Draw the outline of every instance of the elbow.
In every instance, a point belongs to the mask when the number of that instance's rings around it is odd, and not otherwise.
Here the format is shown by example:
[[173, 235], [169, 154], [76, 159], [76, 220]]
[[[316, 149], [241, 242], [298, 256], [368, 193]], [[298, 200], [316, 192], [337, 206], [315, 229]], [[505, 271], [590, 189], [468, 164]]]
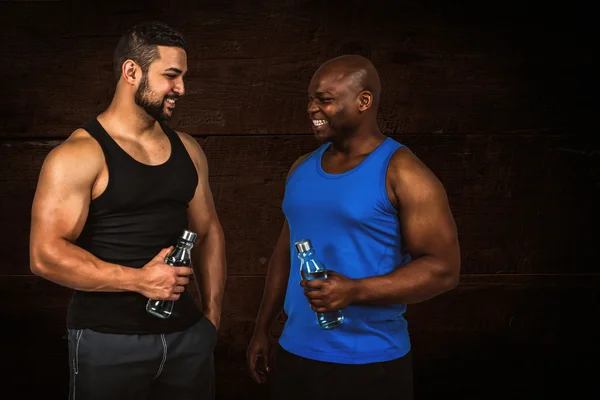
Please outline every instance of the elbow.
[[220, 223], [216, 215], [214, 217], [200, 225], [203, 227], [201, 228], [196, 228], [192, 227], [191, 229], [197, 229], [194, 231], [198, 234], [196, 244], [200, 244], [206, 240], [212, 241], [219, 240], [224, 240], [224, 236], [222, 228]]
[[447, 279], [446, 289], [448, 290], [452, 290], [456, 288], [459, 284], [460, 279], [459, 277], [459, 273], [452, 273]]
[[441, 294], [450, 291], [454, 289], [458, 286], [459, 282], [459, 277], [457, 274], [449, 273], [445, 273], [442, 275], [438, 275], [437, 282], [437, 290], [438, 294]]
[[213, 245], [224, 244], [225, 239], [223, 229], [217, 217], [215, 216], [209, 225], [207, 230], [204, 236], [209, 239]]
[[440, 286], [441, 292], [444, 292], [455, 289], [459, 285], [460, 275], [460, 264], [450, 263], [443, 263], [438, 266], [436, 275]]
[[44, 277], [44, 264], [38, 260], [32, 257], [30, 261], [30, 270], [33, 275], [40, 276]]
[[30, 253], [30, 270], [32, 274], [45, 278], [47, 277], [49, 268], [49, 261], [48, 263], [49, 255], [41, 248], [37, 248], [33, 247]]
[[441, 259], [441, 269], [443, 273], [445, 284], [445, 290], [452, 290], [456, 288], [460, 283], [461, 261], [460, 251], [457, 245], [452, 252], [449, 252], [449, 254]]
[[453, 264], [445, 266], [445, 289], [450, 290], [454, 289], [459, 285], [460, 281], [460, 263], [455, 263], [457, 264]]

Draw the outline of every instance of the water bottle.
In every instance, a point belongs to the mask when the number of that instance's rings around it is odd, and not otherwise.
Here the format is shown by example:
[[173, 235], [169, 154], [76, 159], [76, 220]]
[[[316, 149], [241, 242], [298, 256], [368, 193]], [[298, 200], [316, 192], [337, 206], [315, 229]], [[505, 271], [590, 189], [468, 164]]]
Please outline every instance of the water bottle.
[[[176, 247], [165, 258], [165, 264], [173, 266], [182, 266], [191, 267], [191, 250], [197, 237], [196, 233], [186, 230], [185, 229], [179, 238]], [[155, 300], [149, 299], [147, 303], [146, 310], [148, 313], [159, 318], [164, 319], [169, 318], [173, 311], [174, 301], [170, 300]]]
[[[300, 271], [304, 279], [309, 280], [315, 280], [313, 279], [323, 280], [327, 279], [327, 271], [323, 263], [315, 257], [315, 252], [309, 239], [304, 239], [295, 243], [296, 250], [301, 261]], [[322, 313], [317, 313], [317, 320], [321, 328], [328, 330], [335, 328], [343, 323], [344, 318], [341, 310]]]

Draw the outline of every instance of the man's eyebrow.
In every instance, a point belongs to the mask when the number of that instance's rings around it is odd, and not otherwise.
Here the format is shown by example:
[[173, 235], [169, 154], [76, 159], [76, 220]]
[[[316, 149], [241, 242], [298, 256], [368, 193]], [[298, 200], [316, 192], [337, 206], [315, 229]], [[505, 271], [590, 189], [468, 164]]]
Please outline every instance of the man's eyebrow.
[[170, 67], [165, 70], [165, 72], [170, 71], [175, 72], [182, 75], [183, 71], [179, 69], [174, 67]]

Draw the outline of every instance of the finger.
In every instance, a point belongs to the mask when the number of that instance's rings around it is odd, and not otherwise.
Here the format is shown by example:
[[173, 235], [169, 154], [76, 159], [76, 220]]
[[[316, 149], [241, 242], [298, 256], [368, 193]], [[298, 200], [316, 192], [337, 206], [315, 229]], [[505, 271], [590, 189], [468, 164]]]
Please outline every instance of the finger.
[[247, 364], [247, 368], [249, 373], [253, 380], [257, 381], [257, 376], [255, 372], [254, 363], [254, 361], [255, 357], [253, 352], [249, 351], [247, 355], [247, 360], [246, 358]]
[[253, 353], [250, 358], [249, 363], [249, 369], [251, 374], [253, 378], [257, 383], [261, 383], [261, 377], [260, 377], [256, 366], [258, 361], [258, 355], [254, 353]]
[[181, 293], [185, 291], [185, 287], [183, 286], [175, 286], [173, 290], [173, 293]]
[[191, 268], [187, 267], [173, 267], [175, 271], [176, 275], [183, 276], [188, 276], [193, 274], [193, 270]]
[[322, 292], [318, 291], [305, 290], [305, 295], [309, 300], [310, 301], [318, 300], [322, 300], [323, 298]]
[[311, 281], [307, 281], [304, 287], [309, 289], [310, 290], [318, 290], [322, 288], [324, 284], [324, 281], [317, 280], [313, 280]]
[[176, 283], [177, 285], [186, 286], [188, 283], [189, 285], [189, 278], [181, 276], [178, 276], [176, 279]]
[[167, 248], [163, 248], [154, 258], [155, 261], [158, 261], [163, 262], [164, 260], [173, 249], [175, 247], [171, 246]]
[[179, 293], [176, 293], [172, 294], [169, 298], [169, 300], [176, 301], [180, 298], [180, 294]]
[[328, 304], [325, 301], [321, 300], [309, 300], [311, 307], [324, 307]]
[[264, 365], [266, 372], [270, 372], [270, 368], [269, 361], [270, 360], [268, 347], [265, 349], [263, 349], [263, 359]]

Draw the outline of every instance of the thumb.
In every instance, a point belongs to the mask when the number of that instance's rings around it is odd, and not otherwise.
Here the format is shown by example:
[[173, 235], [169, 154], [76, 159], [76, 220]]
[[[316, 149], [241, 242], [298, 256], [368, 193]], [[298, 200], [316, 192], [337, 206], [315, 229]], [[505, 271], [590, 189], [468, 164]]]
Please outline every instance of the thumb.
[[173, 246], [171, 246], [167, 248], [163, 248], [154, 258], [154, 260], [162, 262], [164, 262], [164, 260], [173, 249]]
[[264, 366], [266, 371], [269, 372], [270, 372], [270, 358], [269, 349], [267, 348], [263, 350]]
[[336, 278], [340, 279], [347, 278], [347, 277], [333, 270], [327, 270], [327, 274], [328, 278]]

